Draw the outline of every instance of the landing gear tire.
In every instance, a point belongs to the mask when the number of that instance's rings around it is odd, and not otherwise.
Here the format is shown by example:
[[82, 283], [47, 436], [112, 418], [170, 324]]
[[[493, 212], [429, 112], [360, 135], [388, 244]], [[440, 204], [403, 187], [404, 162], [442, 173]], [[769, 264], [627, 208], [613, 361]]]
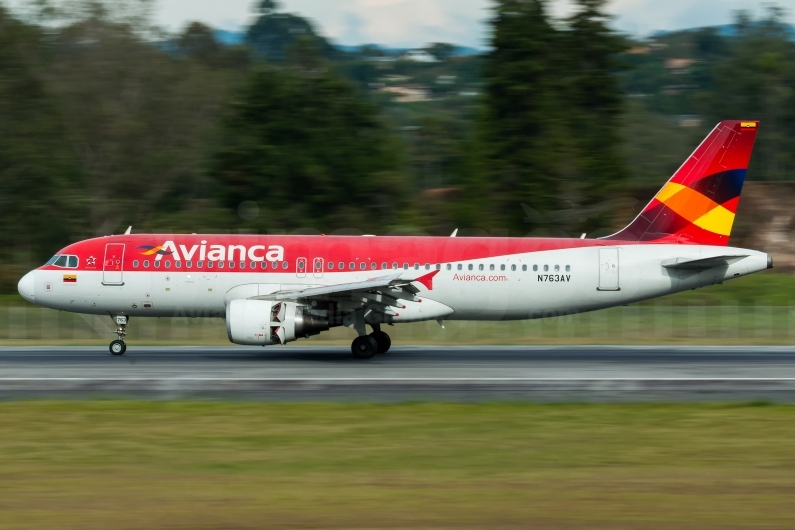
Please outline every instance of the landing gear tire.
[[353, 341], [351, 349], [355, 358], [360, 359], [369, 359], [375, 356], [378, 351], [378, 344], [372, 336], [359, 336]]
[[110, 352], [115, 356], [120, 356], [124, 354], [126, 350], [126, 345], [124, 341], [120, 340], [116, 340], [110, 343], [109, 348]]
[[376, 341], [377, 345], [377, 354], [383, 354], [390, 350], [391, 344], [391, 340], [388, 334], [382, 331], [374, 331], [370, 336]]

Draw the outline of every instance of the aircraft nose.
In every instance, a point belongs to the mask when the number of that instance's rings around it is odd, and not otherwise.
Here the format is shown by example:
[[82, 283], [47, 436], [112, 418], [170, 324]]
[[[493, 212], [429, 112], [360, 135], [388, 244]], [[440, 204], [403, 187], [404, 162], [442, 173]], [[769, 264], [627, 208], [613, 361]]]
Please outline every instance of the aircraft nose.
[[31, 271], [24, 276], [18, 283], [18, 291], [22, 297], [32, 303], [35, 303], [34, 288], [35, 284], [34, 271]]

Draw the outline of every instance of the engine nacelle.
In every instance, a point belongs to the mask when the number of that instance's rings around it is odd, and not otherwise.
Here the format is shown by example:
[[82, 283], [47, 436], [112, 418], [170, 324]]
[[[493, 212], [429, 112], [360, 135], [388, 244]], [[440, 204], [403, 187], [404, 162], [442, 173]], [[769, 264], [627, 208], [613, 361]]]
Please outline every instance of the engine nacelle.
[[243, 345], [254, 345], [263, 346], [285, 344], [300, 338], [318, 334], [329, 329], [329, 322], [327, 317], [321, 317], [308, 312], [309, 308], [294, 303], [257, 300], [233, 300], [227, 306], [226, 321], [229, 340], [233, 343]]

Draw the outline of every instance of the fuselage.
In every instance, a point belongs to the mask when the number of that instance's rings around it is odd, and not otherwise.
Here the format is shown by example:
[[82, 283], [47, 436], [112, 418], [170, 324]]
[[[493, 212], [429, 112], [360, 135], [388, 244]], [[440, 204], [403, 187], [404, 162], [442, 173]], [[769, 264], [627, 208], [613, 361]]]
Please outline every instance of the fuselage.
[[[417, 283], [419, 301], [407, 301], [390, 319], [394, 323], [428, 320], [510, 320], [543, 318], [627, 304], [726, 281], [763, 270], [772, 265], [769, 255], [758, 251], [720, 246], [581, 239], [513, 238], [367, 237], [343, 236], [176, 235], [118, 235], [88, 240], [65, 247], [50, 263], [31, 272], [20, 282], [20, 293], [36, 305], [69, 312], [137, 317], [223, 317], [231, 300], [263, 297], [274, 292], [361, 282], [383, 274], [399, 272], [407, 280], [431, 274], [431, 281]], [[728, 255], [745, 256], [735, 262], [703, 270], [677, 270], [663, 266], [672, 260], [692, 260]]]

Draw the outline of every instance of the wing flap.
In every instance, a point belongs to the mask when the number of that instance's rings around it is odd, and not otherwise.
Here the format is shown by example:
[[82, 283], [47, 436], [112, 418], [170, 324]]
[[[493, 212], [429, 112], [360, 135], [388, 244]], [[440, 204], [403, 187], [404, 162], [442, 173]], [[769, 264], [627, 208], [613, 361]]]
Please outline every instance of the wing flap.
[[277, 292], [267, 296], [268, 299], [277, 300], [292, 300], [302, 298], [312, 298], [357, 291], [369, 291], [387, 288], [400, 283], [401, 272], [380, 277], [374, 278], [359, 282], [316, 287], [310, 287], [300, 290], [285, 291]]

